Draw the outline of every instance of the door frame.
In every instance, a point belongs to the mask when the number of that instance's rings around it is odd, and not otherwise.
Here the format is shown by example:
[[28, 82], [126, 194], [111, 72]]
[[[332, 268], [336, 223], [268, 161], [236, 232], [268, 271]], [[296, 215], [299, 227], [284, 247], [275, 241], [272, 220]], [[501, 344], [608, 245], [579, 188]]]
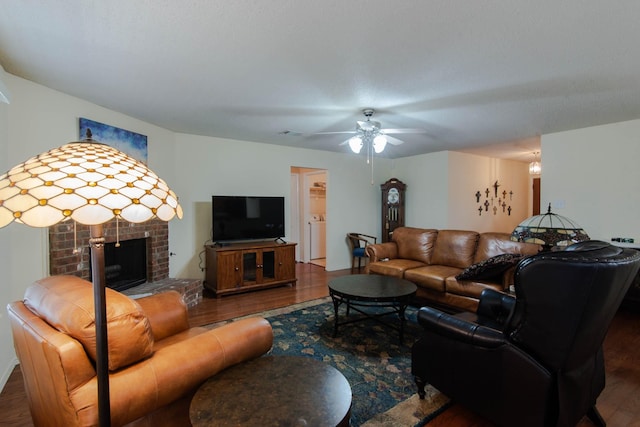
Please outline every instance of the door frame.
[[[304, 172], [303, 175], [303, 207], [302, 217], [304, 242], [303, 259], [304, 263], [309, 263], [311, 260], [311, 241], [310, 218], [310, 207], [311, 201], [310, 189], [312, 186], [312, 178], [317, 175], [324, 175], [326, 182], [327, 171], [323, 169], [317, 169], [312, 171]], [[326, 235], [325, 240], [326, 242]]]
[[290, 179], [290, 215], [291, 221], [289, 240], [298, 243], [295, 247], [295, 261], [298, 262], [301, 260], [301, 256], [300, 231], [300, 187], [299, 183], [300, 177], [299, 173], [295, 172], [291, 172]]

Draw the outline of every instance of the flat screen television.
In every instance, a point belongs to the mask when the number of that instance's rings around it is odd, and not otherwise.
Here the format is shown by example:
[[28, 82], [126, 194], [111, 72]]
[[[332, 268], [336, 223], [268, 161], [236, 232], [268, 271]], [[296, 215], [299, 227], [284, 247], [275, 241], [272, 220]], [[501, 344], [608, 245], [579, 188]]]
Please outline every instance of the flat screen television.
[[284, 197], [258, 196], [212, 196], [212, 240], [217, 243], [239, 240], [277, 239], [285, 236]]

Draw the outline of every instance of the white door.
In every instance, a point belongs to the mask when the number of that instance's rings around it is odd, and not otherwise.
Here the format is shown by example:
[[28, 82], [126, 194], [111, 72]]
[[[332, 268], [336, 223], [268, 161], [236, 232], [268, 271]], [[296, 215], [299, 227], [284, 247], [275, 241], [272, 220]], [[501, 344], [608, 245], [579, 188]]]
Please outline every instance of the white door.
[[[313, 259], [324, 258], [326, 249], [326, 212], [326, 188], [322, 195], [317, 191], [312, 191], [312, 189], [319, 190], [315, 183], [321, 181], [326, 183], [327, 170], [315, 170], [311, 172], [304, 173], [303, 198], [303, 215], [305, 227], [303, 228], [305, 245], [303, 252], [304, 262], [309, 262]], [[319, 205], [325, 206], [321, 209], [322, 213], [318, 209]], [[312, 235], [312, 231], [317, 234], [314, 239]], [[316, 226], [317, 222], [323, 222], [323, 224]], [[321, 252], [323, 256], [316, 256]], [[322, 200], [317, 198], [322, 196]]]

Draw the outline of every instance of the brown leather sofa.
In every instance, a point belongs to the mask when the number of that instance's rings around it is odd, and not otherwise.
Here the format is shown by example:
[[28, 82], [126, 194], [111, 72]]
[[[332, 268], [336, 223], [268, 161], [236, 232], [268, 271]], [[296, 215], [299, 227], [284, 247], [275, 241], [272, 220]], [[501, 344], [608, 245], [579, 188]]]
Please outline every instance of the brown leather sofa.
[[[179, 293], [171, 291], [135, 300], [106, 288], [107, 322], [109, 346], [109, 374], [112, 426], [189, 426], [189, 404], [194, 393], [205, 380], [228, 367], [260, 356], [270, 350], [273, 340], [272, 326], [264, 319], [256, 317], [230, 323], [214, 329], [189, 326], [186, 307]], [[94, 426], [98, 424], [97, 394], [97, 380], [95, 368], [95, 334], [92, 284], [74, 276], [52, 276], [36, 282], [27, 288], [24, 300], [9, 304], [8, 308], [15, 348], [20, 364], [34, 425], [39, 426]]]
[[[403, 278], [416, 284], [418, 288], [416, 295], [418, 299], [459, 310], [476, 311], [481, 292], [485, 289], [490, 288], [500, 291], [506, 291], [513, 282], [513, 271], [516, 263], [524, 256], [536, 254], [540, 249], [539, 245], [510, 241], [510, 234], [493, 232], [479, 233], [474, 231], [425, 229], [409, 227], [401, 227], [394, 230], [391, 242], [369, 245], [366, 250], [369, 257], [368, 273], [386, 275]], [[467, 278], [455, 278], [460, 275]]]

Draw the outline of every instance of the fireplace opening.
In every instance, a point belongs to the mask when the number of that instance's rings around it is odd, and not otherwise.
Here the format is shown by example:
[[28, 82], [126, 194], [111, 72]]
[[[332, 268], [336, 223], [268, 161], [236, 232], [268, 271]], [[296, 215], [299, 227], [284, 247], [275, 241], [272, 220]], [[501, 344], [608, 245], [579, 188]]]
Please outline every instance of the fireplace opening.
[[120, 291], [127, 289], [146, 282], [147, 280], [147, 238], [140, 238], [121, 241], [119, 247], [116, 247], [116, 242], [104, 244], [106, 286], [115, 290]]

